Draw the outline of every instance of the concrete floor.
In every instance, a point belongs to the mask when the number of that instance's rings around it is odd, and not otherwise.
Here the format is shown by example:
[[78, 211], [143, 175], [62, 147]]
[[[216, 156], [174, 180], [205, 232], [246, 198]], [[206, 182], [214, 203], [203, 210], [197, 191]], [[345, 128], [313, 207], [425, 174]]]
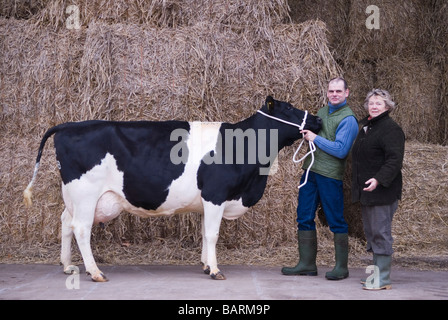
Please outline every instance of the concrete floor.
[[84, 272], [84, 267], [80, 266], [80, 274], [71, 276], [63, 274], [61, 266], [36, 264], [24, 265], [0, 264], [0, 299], [5, 300], [17, 299], [22, 300], [91, 300], [95, 299], [160, 300], [295, 300], [299, 299], [322, 300], [448, 300], [448, 272], [392, 269], [393, 290], [373, 292], [362, 290], [358, 279], [367, 276], [364, 269], [350, 269], [350, 278], [340, 281], [329, 281], [325, 279], [325, 273], [330, 268], [320, 268], [318, 277], [281, 276], [280, 267], [234, 266], [220, 265], [221, 270], [226, 276], [228, 280], [220, 281], [213, 280], [203, 273], [200, 266], [99, 266], [107, 276], [110, 282], [94, 284]]

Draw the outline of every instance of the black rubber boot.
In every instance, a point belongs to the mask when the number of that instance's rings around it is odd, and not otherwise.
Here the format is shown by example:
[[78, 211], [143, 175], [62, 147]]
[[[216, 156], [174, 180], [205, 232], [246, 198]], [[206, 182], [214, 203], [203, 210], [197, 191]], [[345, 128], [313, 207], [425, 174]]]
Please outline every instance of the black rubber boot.
[[311, 231], [298, 231], [298, 240], [299, 260], [298, 264], [294, 267], [285, 267], [281, 269], [282, 274], [287, 275], [313, 276], [317, 276], [318, 272], [317, 271], [316, 261], [317, 251], [317, 235], [315, 230]]
[[349, 276], [348, 263], [348, 256], [349, 252], [348, 241], [348, 234], [334, 234], [334, 239], [335, 257], [336, 265], [332, 271], [326, 273], [326, 278], [329, 280], [341, 280], [346, 278]]

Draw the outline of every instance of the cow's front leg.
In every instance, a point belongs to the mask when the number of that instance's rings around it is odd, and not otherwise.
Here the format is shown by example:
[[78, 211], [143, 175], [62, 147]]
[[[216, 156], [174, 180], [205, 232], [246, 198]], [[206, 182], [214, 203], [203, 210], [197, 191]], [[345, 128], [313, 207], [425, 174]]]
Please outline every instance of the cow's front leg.
[[204, 208], [204, 212], [202, 232], [203, 240], [203, 247], [202, 260], [204, 264], [204, 270], [207, 274], [208, 270], [212, 279], [219, 280], [225, 280], [226, 278], [219, 269], [217, 265], [216, 250], [216, 245], [219, 235], [219, 231], [222, 218], [223, 214], [224, 206], [217, 206], [203, 200]]
[[201, 228], [202, 240], [202, 244], [201, 261], [203, 270], [205, 274], [209, 275], [210, 273], [210, 268], [207, 261], [207, 243], [205, 235], [205, 219], [203, 214], [201, 221]]

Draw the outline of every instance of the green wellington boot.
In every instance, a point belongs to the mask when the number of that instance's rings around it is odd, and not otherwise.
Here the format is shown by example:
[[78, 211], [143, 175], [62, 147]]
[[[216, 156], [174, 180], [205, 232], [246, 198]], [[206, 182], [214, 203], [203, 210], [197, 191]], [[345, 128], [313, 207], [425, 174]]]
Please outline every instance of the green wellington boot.
[[316, 263], [317, 249], [317, 234], [315, 230], [311, 231], [298, 231], [298, 239], [299, 261], [297, 265], [291, 268], [287, 267], [282, 268], [281, 272], [285, 275], [315, 276], [318, 274], [317, 269]]
[[348, 234], [334, 234], [334, 238], [335, 258], [336, 264], [332, 271], [326, 273], [325, 277], [329, 280], [341, 280], [346, 278], [349, 276], [348, 265], [348, 255], [349, 251], [348, 244]]
[[[361, 278], [360, 282], [361, 284], [365, 284], [367, 280], [367, 277], [363, 278]], [[373, 265], [376, 265], [377, 261], [376, 263], [376, 259], [377, 255], [373, 254]]]
[[363, 289], [368, 290], [388, 290], [392, 288], [391, 283], [390, 276], [391, 268], [392, 256], [388, 255], [380, 255], [374, 254], [374, 258], [376, 261], [376, 265], [379, 270], [379, 283], [377, 283], [369, 284], [365, 283], [363, 286]]

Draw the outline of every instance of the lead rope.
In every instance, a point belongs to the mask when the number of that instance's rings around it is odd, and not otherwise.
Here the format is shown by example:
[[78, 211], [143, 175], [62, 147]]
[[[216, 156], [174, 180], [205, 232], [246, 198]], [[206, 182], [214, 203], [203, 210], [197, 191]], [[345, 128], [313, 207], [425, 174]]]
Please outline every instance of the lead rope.
[[316, 147], [313, 141], [309, 141], [309, 147], [310, 151], [304, 155], [301, 159], [297, 160], [296, 161], [296, 157], [303, 144], [305, 140], [304, 138], [301, 143], [295, 153], [293, 157], [293, 162], [295, 163], [299, 163], [304, 160], [305, 160], [306, 157], [311, 154], [312, 159], [310, 164], [308, 168], [306, 170], [305, 180], [303, 184], [299, 185], [298, 189], [302, 188], [307, 183], [309, 172], [314, 163], [314, 152], [316, 151]]
[[[313, 141], [309, 141], [309, 147], [310, 151], [307, 153], [301, 158], [297, 160], [296, 161], [296, 157], [305, 141], [303, 133], [302, 135], [302, 142], [301, 142], [292, 159], [294, 163], [299, 163], [304, 160], [311, 154], [312, 158], [311, 164], [309, 166], [306, 171], [305, 180], [302, 184], [298, 186], [298, 189], [302, 188], [307, 183], [309, 172], [314, 163], [314, 152], [316, 151], [316, 147]], [[284, 123], [290, 125], [297, 127], [302, 131], [304, 129], [308, 115], [308, 111], [305, 111], [305, 113], [303, 121], [301, 125], [298, 125], [294, 123], [286, 121], [287, 120], [280, 119], [269, 115], [260, 110], [257, 111], [257, 112], [267, 117]]]

